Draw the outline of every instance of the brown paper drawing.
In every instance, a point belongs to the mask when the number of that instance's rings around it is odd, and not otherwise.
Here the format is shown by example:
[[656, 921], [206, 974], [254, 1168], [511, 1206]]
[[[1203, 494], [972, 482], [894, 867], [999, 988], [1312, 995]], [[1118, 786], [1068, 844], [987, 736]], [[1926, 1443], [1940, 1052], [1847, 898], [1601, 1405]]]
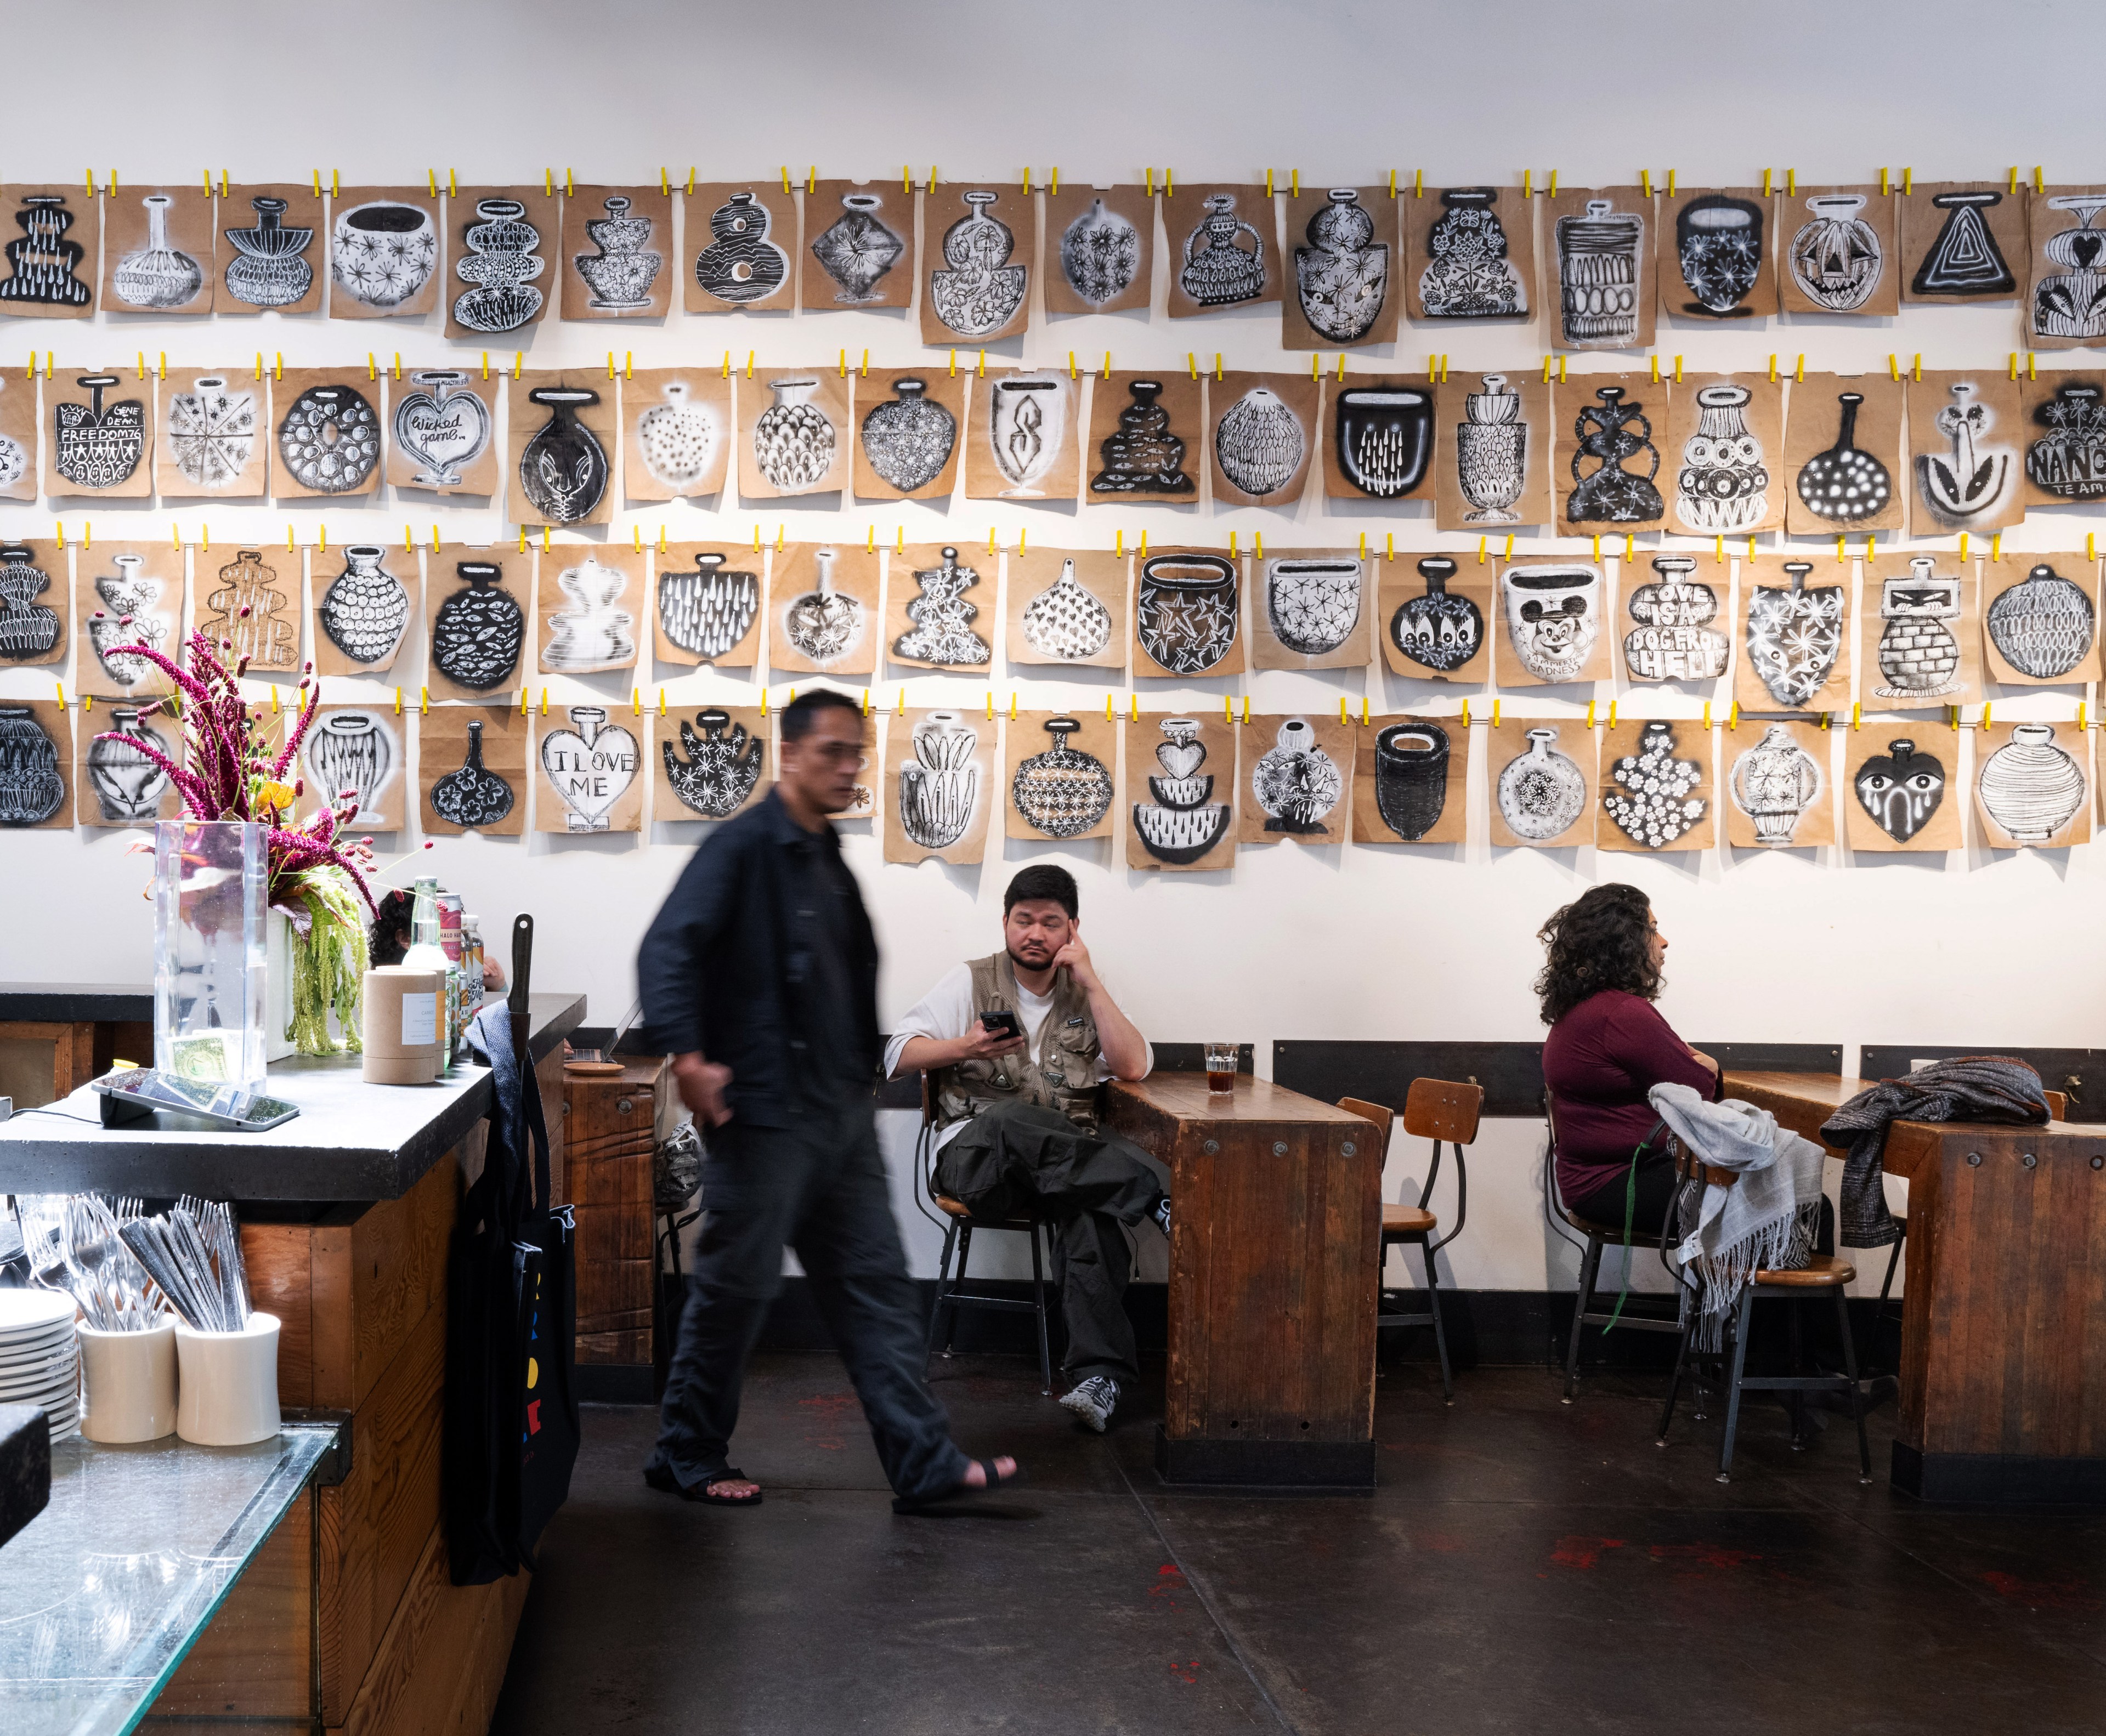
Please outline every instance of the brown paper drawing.
[[1915, 724], [1869, 724], [1844, 734], [1844, 747], [1848, 787], [1842, 794], [1847, 841], [1853, 852], [1951, 851], [1962, 847], [1960, 732], [1926, 718]]
[[2017, 525], [2025, 515], [2022, 487], [2023, 429], [2019, 386], [2004, 368], [1925, 372], [1907, 382], [1908, 442], [1911, 455], [1910, 519], [1912, 535], [1926, 538], [1963, 530], [1979, 534]]
[[1899, 311], [1900, 264], [1894, 195], [1866, 185], [1798, 188], [1777, 200], [1778, 267], [1781, 310], [1787, 313], [1893, 315]]
[[1125, 857], [1129, 868], [1184, 870], [1230, 868], [1234, 857], [1238, 732], [1223, 718], [1196, 710], [1190, 714], [1150, 715], [1120, 721], [1122, 738], [1121, 805], [1127, 817]]
[[997, 605], [997, 556], [970, 546], [921, 544], [894, 549], [888, 556], [885, 639], [888, 661], [902, 666], [978, 674], [992, 670], [993, 628], [1000, 618]]
[[246, 365], [227, 368], [173, 368], [158, 387], [159, 433], [153, 455], [155, 487], [164, 498], [261, 499], [268, 490], [271, 441], [269, 381]]
[[1809, 375], [1790, 386], [1786, 433], [1786, 528], [1790, 535], [1829, 535], [1902, 528], [1902, 521], [1903, 386], [1886, 375]]
[[525, 370], [509, 382], [507, 515], [520, 525], [560, 527], [582, 523], [607, 523], [612, 517], [613, 472], [621, 383], [599, 370], [586, 368], [575, 370]]
[[328, 221], [328, 204], [309, 184], [247, 185], [222, 190], [217, 205], [216, 284], [213, 310], [218, 315], [252, 315], [269, 311], [289, 315], [317, 313], [322, 309], [327, 248], [323, 233]]
[[735, 436], [733, 381], [723, 365], [639, 370], [625, 374], [621, 387], [625, 430], [623, 442], [623, 493], [631, 500], [706, 499], [719, 494], [724, 487]]
[[273, 370], [271, 385], [271, 492], [280, 499], [315, 499], [373, 494], [380, 479], [386, 381], [381, 378], [369, 378], [365, 366], [333, 369]]
[[634, 668], [638, 660], [639, 629], [646, 615], [647, 553], [615, 544], [559, 544], [536, 553], [535, 612], [539, 623], [539, 669], [542, 673], [571, 675]]
[[926, 345], [981, 344], [1023, 333], [1028, 316], [1029, 283], [1036, 265], [1037, 215], [1033, 196], [1013, 184], [961, 182], [932, 186], [924, 195], [925, 246], [921, 315], [921, 338]]
[[443, 217], [441, 197], [428, 185], [345, 189], [331, 195], [328, 249], [329, 315], [338, 320], [397, 316], [421, 318], [437, 305], [441, 280], [440, 251]]
[[755, 499], [782, 498], [847, 490], [852, 476], [854, 449], [854, 383], [835, 365], [813, 369], [773, 369], [738, 378], [738, 486], [741, 495]]
[[423, 593], [429, 649], [427, 682], [432, 697], [472, 701], [490, 700], [524, 687], [523, 671], [531, 667], [531, 594], [534, 555], [513, 546], [477, 547], [450, 543], [430, 556]]
[[107, 707], [83, 708], [75, 723], [74, 740], [78, 758], [71, 774], [76, 796], [76, 820], [90, 827], [149, 826], [159, 820], [177, 818], [185, 812], [181, 792], [166, 771], [143, 749], [150, 749], [177, 764], [183, 763], [184, 748], [181, 725], [164, 713], [142, 718], [140, 702], [128, 700]]
[[1983, 827], [1983, 841], [1992, 848], [2060, 848], [2090, 842], [2093, 834], [2090, 729], [2079, 730], [2073, 722], [1998, 722], [1977, 732], [1973, 743], [1974, 807]]
[[2002, 685], [2023, 687], [2085, 683], [2102, 678], [2098, 635], [2099, 593], [2098, 562], [2081, 553], [2040, 554], [2029, 552], [1982, 563], [1981, 572], [1987, 675]]
[[1046, 499], [1071, 503], [1075, 498], [1080, 471], [1078, 448], [1086, 431], [1082, 419], [1082, 382], [1064, 368], [980, 374], [975, 369], [970, 387], [970, 405], [966, 427], [966, 494], [968, 499]]
[[782, 182], [756, 181], [703, 183], [683, 195], [687, 267], [683, 275], [684, 309], [689, 314], [787, 311], [795, 306], [800, 256], [798, 221], [795, 197]]
[[1517, 187], [1475, 186], [1420, 190], [1399, 205], [1404, 234], [1406, 307], [1413, 320], [1524, 319], [1535, 311], [1538, 301], [1533, 213]]
[[1835, 793], [1830, 772], [1830, 745], [1835, 733], [1805, 721], [1745, 719], [1721, 734], [1721, 766], [1728, 843], [1737, 848], [1794, 848], [1834, 843]]
[[969, 381], [943, 367], [884, 370], [858, 377], [853, 490], [858, 498], [948, 500], [954, 490]]
[[1282, 281], [1273, 199], [1262, 184], [1204, 184], [1174, 186], [1166, 191], [1162, 204], [1169, 272], [1168, 314], [1173, 320], [1280, 300]]
[[1045, 305], [1048, 314], [1112, 313], [1149, 308], [1155, 220], [1154, 198], [1143, 187], [1129, 186], [1101, 187], [1072, 183], [1045, 195], [1044, 213], [1047, 258], [1042, 280]]
[[309, 564], [312, 611], [311, 640], [316, 675], [326, 677], [355, 675], [387, 677], [392, 673], [411, 623], [421, 618], [421, 568], [419, 553], [379, 544], [350, 544], [313, 550]]
[[2106, 210], [2106, 187], [2049, 186], [2028, 198], [2029, 283], [2027, 291], [2027, 344], [2035, 349], [2062, 349], [2097, 345], [2106, 338], [2106, 230], [2095, 227], [2099, 212]]
[[103, 305], [109, 311], [158, 314], [209, 314], [213, 310], [216, 283], [214, 201], [200, 185], [174, 185], [114, 189], [104, 195], [102, 217]]
[[1774, 200], [1754, 186], [1681, 191], [1661, 197], [1657, 209], [1658, 274], [1662, 312], [1692, 321], [1731, 320], [1776, 314], [1778, 304], [1772, 244]]
[[9, 539], [0, 551], [0, 668], [62, 664], [68, 649], [70, 584], [67, 551], [52, 540]]
[[1706, 686], [1726, 674], [1730, 655], [1730, 567], [1722, 560], [1678, 553], [1652, 554], [1624, 562], [1620, 660], [1624, 677], [1633, 684], [1673, 682]]
[[446, 337], [488, 339], [523, 330], [545, 317], [560, 281], [554, 263], [559, 254], [562, 210], [561, 196], [533, 184], [512, 187], [475, 187], [450, 194], [446, 204], [449, 232], [442, 293], [447, 302]]
[[1343, 842], [1352, 812], [1351, 788], [1357, 751], [1358, 724], [1315, 712], [1280, 715], [1254, 715], [1243, 724], [1237, 806], [1239, 842], [1244, 844], [1272, 844], [1289, 838], [1310, 844]]
[[791, 673], [817, 673], [837, 677], [873, 675], [884, 625], [880, 613], [881, 557], [875, 549], [858, 544], [797, 544], [775, 549], [769, 558], [768, 602], [769, 622], [768, 655], [770, 667]]
[[249, 657], [253, 674], [299, 673], [302, 557], [282, 549], [238, 548], [217, 554], [201, 548], [196, 552], [191, 583], [191, 621], [216, 647], [230, 640], [231, 647], [217, 651], [222, 661]]
[[1204, 433], [1201, 383], [1187, 370], [1172, 369], [1146, 374], [1117, 371], [1092, 378], [1084, 498], [1090, 505], [1151, 501], [1196, 503], [1199, 497], [1200, 443]]
[[486, 836], [522, 836], [526, 820], [528, 754], [533, 721], [515, 707], [496, 705], [432, 705], [418, 718], [419, 828], [428, 835], [455, 835], [472, 830]]
[[1761, 374], [1687, 374], [1671, 388], [1660, 450], [1674, 481], [1669, 528], [1680, 533], [1707, 537], [1741, 536], [1782, 527], [1785, 515], [1783, 385]]
[[1355, 843], [1460, 843], [1467, 838], [1467, 733], [1456, 718], [1380, 718], [1356, 730], [1350, 836]]
[[1461, 562], [1445, 555], [1401, 556], [1382, 561], [1376, 612], [1377, 633], [1386, 666], [1395, 674], [1482, 686], [1491, 675], [1491, 628], [1497, 613], [1494, 595], [1497, 566], [1466, 556]]
[[1502, 687], [1581, 683], [1608, 679], [1611, 674], [1609, 588], [1604, 567], [1592, 562], [1549, 560], [1503, 566], [1499, 577], [1499, 610], [1504, 624], [1498, 661], [1498, 679]]
[[1660, 483], [1662, 458], [1659, 443], [1669, 426], [1672, 398], [1680, 393], [1665, 376], [1656, 381], [1646, 373], [1575, 374], [1553, 389], [1554, 441], [1552, 470], [1559, 534], [1624, 533], [1663, 525], [1668, 511]]
[[1435, 465], [1437, 526], [1444, 530], [1511, 534], [1517, 526], [1549, 524], [1553, 512], [1550, 485], [1552, 387], [1537, 374], [1459, 374], [1442, 396], [1436, 426]]
[[564, 198], [560, 234], [561, 317], [567, 320], [662, 320], [670, 306], [673, 271], [672, 195], [656, 186], [577, 186]]
[[[2019, 383], [2022, 415], [2017, 441], [2023, 449], [2023, 499], [2027, 506], [2081, 503], [2106, 499], [2106, 372], [2084, 370], [2036, 371]], [[7, 414], [4, 403], [0, 403], [0, 419]]]
[[915, 286], [915, 195], [902, 183], [820, 181], [804, 195], [804, 255], [799, 275], [800, 306], [808, 312], [907, 307], [912, 304]]
[[1866, 713], [1933, 709], [1979, 703], [1983, 697], [1976, 561], [1962, 563], [1951, 553], [1899, 554], [1882, 551], [1865, 563], [1859, 630], [1859, 700]]
[[1321, 415], [1325, 428], [1325, 495], [1335, 499], [1393, 500], [1427, 497], [1434, 492], [1434, 452], [1441, 396], [1426, 375], [1397, 375], [1326, 378]]
[[1002, 801], [997, 724], [975, 710], [918, 709], [886, 716], [884, 772], [880, 819], [885, 861], [916, 864], [934, 856], [952, 864], [977, 863], [984, 859], [992, 810]]
[[2028, 194], [1999, 183], [1947, 181], [1916, 186], [1900, 198], [1898, 216], [1902, 299], [1907, 302], [1956, 302], [2010, 299], [2021, 296], [2028, 264]]
[[1733, 698], [1750, 713], [1848, 711], [1851, 700], [1853, 656], [1850, 563], [1836, 562], [1831, 551], [1817, 557], [1811, 550], [1803, 554], [1739, 557]]
[[1002, 787], [1007, 791], [1006, 834], [1010, 838], [1064, 841], [1112, 836], [1118, 729], [1115, 721], [1083, 705], [1071, 712], [1025, 711], [1011, 714], [1006, 723]]
[[1698, 851], [1711, 849], [1716, 842], [1716, 791], [1713, 785], [1711, 730], [1697, 719], [1621, 720], [1603, 732], [1599, 778], [1601, 817], [1594, 840], [1603, 850], [1626, 852]]
[[0, 499], [34, 500], [38, 494], [42, 419], [40, 416], [36, 382], [22, 375], [0, 378]]
[[1564, 190], [1546, 199], [1544, 219], [1549, 264], [1546, 275], [1555, 277], [1558, 302], [1550, 334], [1556, 347], [1572, 350], [1650, 349], [1656, 338], [1657, 258], [1651, 226], [1656, 221], [1653, 200], [1638, 186], [1591, 190]]
[[1291, 351], [1340, 349], [1395, 342], [1399, 330], [1401, 241], [1397, 199], [1385, 186], [1307, 189], [1280, 202], [1285, 236], [1288, 292], [1282, 296], [1283, 347]]
[[1207, 383], [1209, 432], [1208, 460], [1213, 498], [1218, 503], [1290, 507], [1301, 498], [1318, 445], [1321, 391], [1319, 383], [1307, 374], [1230, 372], [1212, 377]]
[[1490, 842], [1499, 848], [1562, 848], [1593, 844], [1597, 834], [1595, 779], [1597, 744], [1595, 732], [1576, 718], [1531, 719], [1507, 717], [1488, 731], [1488, 771], [1491, 782]]
[[1364, 669], [1373, 660], [1373, 579], [1379, 560], [1360, 557], [1350, 551], [1270, 549], [1252, 562], [1252, 664], [1255, 669]]
[[71, 829], [74, 817], [76, 774], [72, 724], [65, 706], [54, 700], [0, 700], [0, 747], [10, 767], [10, 776], [0, 793], [0, 829]]
[[92, 315], [100, 273], [99, 214], [84, 186], [19, 185], [0, 186], [0, 213], [5, 213], [0, 251], [7, 271], [0, 279], [0, 318], [86, 319]]
[[728, 819], [762, 799], [773, 782], [770, 721], [761, 708], [685, 705], [669, 709], [654, 722], [652, 817], [661, 822]]
[[1136, 676], [1226, 676], [1243, 673], [1247, 665], [1242, 626], [1240, 562], [1208, 548], [1169, 548], [1143, 555], [1138, 561], [1136, 580], [1133, 674]]
[[[181, 663], [186, 556], [173, 542], [97, 542], [75, 552], [73, 620], [76, 642], [74, 681], [81, 692], [104, 698], [148, 700], [169, 690], [173, 686], [164, 671], [142, 656], [125, 654], [124, 647], [142, 644]], [[65, 557], [42, 545], [59, 566], [43, 568], [56, 584], [61, 582]], [[0, 616], [0, 657], [7, 655], [11, 610]]]
[[498, 490], [496, 427], [502, 373], [468, 367], [416, 369], [391, 376], [388, 386], [386, 479], [395, 489], [415, 489], [441, 496], [459, 494], [491, 496]]
[[384, 705], [322, 705], [298, 749], [298, 766], [310, 795], [335, 806], [353, 833], [397, 831], [406, 819], [406, 790], [414, 786], [410, 754], [410, 732], [414, 706], [398, 715], [392, 701]]
[[662, 664], [751, 669], [760, 656], [765, 568], [764, 556], [738, 544], [683, 542], [667, 544], [653, 556], [652, 627], [656, 660]]
[[535, 715], [537, 776], [535, 802], [535, 830], [545, 834], [635, 833], [642, 830], [644, 792], [648, 781], [642, 762], [648, 732], [648, 719], [630, 706], [576, 704], [552, 708], [545, 718]]
[[119, 373], [61, 373], [45, 380], [43, 388], [46, 431], [46, 494], [140, 498], [152, 493], [155, 382], [134, 369]]
[[1127, 659], [1130, 557], [1105, 550], [1065, 550], [1033, 545], [1006, 556], [1006, 630], [1003, 654], [1010, 664], [1053, 664], [1123, 669]]

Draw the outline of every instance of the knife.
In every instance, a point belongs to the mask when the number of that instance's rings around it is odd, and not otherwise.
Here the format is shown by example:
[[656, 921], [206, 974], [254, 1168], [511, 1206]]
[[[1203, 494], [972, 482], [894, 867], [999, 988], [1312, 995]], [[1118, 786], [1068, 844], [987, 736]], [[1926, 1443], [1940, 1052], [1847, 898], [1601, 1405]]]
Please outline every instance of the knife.
[[529, 999], [534, 922], [531, 914], [522, 913], [515, 918], [513, 936], [511, 985], [508, 1001], [515, 1055], [522, 1068], [531, 1070], [532, 1063], [530, 1050], [531, 1020]]

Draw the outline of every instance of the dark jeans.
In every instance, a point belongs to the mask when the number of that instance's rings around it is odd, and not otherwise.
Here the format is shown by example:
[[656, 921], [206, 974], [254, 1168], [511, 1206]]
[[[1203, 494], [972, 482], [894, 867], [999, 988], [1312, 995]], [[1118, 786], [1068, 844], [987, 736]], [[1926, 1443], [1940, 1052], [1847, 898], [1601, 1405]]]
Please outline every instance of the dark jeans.
[[1125, 1383], [1138, 1377], [1134, 1336], [1122, 1300], [1131, 1267], [1126, 1230], [1146, 1220], [1167, 1188], [1153, 1159], [1131, 1142], [1109, 1134], [1088, 1134], [1055, 1109], [1015, 1101], [999, 1105], [968, 1121], [943, 1148], [936, 1164], [937, 1186], [966, 1206], [976, 1218], [993, 1221], [1037, 1210], [1055, 1224], [1056, 1272], [1068, 1341], [1061, 1367], [1073, 1381], [1102, 1373]]
[[790, 1131], [729, 1124], [710, 1133], [702, 1174], [702, 1232], [661, 1407], [661, 1431], [652, 1461], [690, 1488], [723, 1474], [737, 1415], [744, 1368], [782, 1282], [783, 1247], [795, 1248], [817, 1305], [842, 1355], [867, 1418], [887, 1479], [898, 1495], [912, 1498], [943, 1492], [960, 1483], [969, 1461], [950, 1439], [947, 1415], [925, 1382], [925, 1338], [917, 1291], [908, 1277], [876, 1137], [872, 1107], [867, 1099], [805, 1115]]
[[[1674, 1191], [1676, 1160], [1672, 1150], [1664, 1148], [1645, 1152], [1636, 1162], [1635, 1206], [1631, 1219], [1633, 1234], [1657, 1237]], [[1625, 1223], [1627, 1192], [1630, 1178], [1628, 1168], [1590, 1193], [1567, 1202], [1572, 1212], [1588, 1222], [1620, 1230]]]

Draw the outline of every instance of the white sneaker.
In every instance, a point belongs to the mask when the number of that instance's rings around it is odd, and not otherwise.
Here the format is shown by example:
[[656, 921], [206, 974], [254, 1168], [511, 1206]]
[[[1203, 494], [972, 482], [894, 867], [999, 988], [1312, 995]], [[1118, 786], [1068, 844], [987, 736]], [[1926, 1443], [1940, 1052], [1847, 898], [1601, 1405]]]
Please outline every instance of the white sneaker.
[[1059, 1400], [1060, 1404], [1095, 1432], [1103, 1433], [1119, 1401], [1119, 1386], [1114, 1379], [1101, 1375], [1086, 1378]]

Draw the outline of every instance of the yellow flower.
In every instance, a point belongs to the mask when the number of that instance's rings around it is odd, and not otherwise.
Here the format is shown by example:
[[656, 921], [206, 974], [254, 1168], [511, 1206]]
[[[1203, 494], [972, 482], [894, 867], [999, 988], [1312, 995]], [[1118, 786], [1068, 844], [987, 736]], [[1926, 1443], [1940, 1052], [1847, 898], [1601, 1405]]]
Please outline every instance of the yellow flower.
[[291, 785], [273, 781], [262, 784], [255, 799], [256, 805], [269, 807], [281, 812], [290, 811], [295, 799], [294, 791]]

